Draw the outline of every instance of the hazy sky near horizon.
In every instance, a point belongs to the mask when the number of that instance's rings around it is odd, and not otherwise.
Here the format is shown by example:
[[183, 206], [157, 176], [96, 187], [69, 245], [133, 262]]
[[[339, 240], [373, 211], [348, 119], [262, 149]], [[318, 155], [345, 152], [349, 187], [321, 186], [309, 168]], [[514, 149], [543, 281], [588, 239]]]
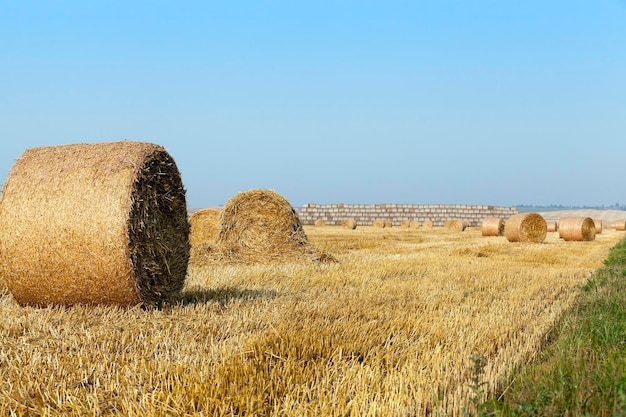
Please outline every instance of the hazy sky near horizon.
[[38, 146], [123, 140], [146, 141], [162, 144], [177, 162], [191, 208], [221, 205], [238, 192], [254, 188], [272, 188], [296, 206], [306, 203], [524, 204], [607, 205], [626, 203], [623, 180], [626, 154], [626, 0], [530, 0], [519, 2], [492, 0], [286, 2], [282, 1], [177, 2], [173, 1], [31, 1], [0, 2], [0, 131], [3, 139], [0, 174], [3, 179], [24, 149]]

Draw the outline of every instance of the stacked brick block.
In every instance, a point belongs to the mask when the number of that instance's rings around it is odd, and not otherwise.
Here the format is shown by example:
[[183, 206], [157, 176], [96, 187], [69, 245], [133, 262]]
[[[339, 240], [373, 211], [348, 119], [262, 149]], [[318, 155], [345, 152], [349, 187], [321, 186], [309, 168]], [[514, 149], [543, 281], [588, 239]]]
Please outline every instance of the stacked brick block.
[[505, 207], [481, 205], [427, 205], [405, 204], [332, 204], [328, 205], [312, 204], [306, 204], [297, 210], [302, 224], [312, 225], [319, 219], [324, 220], [327, 225], [340, 225], [344, 219], [355, 219], [358, 225], [372, 225], [375, 219], [391, 220], [393, 226], [399, 226], [403, 220], [416, 220], [421, 224], [427, 220], [431, 220], [434, 226], [443, 226], [446, 220], [466, 220], [470, 226], [480, 226], [484, 217], [500, 217], [506, 220], [511, 216], [518, 213], [517, 207]]

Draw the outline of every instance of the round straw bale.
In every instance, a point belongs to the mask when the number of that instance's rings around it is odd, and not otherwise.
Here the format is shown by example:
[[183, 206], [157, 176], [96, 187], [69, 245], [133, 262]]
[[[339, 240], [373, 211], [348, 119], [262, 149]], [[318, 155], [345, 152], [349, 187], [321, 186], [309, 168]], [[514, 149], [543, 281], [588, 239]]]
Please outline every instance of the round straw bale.
[[315, 260], [335, 260], [328, 254], [319, 255], [316, 249], [310, 245], [299, 218], [295, 210], [285, 198], [272, 190], [254, 189], [237, 194], [228, 201], [220, 211], [220, 226], [215, 244], [205, 247], [205, 254], [194, 252], [194, 259], [201, 263], [219, 262], [224, 263], [243, 263], [248, 264], [264, 262], [285, 262], [307, 258]]
[[545, 220], [539, 213], [521, 213], [511, 216], [505, 223], [505, 236], [509, 242], [527, 242], [540, 243], [545, 240], [547, 233], [547, 225]]
[[410, 221], [408, 220], [402, 220], [401, 223], [401, 227], [404, 228], [409, 228], [410, 226]]
[[547, 229], [548, 232], [554, 232], [558, 231], [558, 222], [556, 221], [546, 221]]
[[444, 224], [444, 225], [448, 230], [460, 232], [464, 231], [464, 230], [467, 226], [467, 225], [464, 221], [453, 219], [455, 220], [447, 220]]
[[390, 220], [385, 220], [385, 227], [390, 228], [393, 226], [392, 223], [392, 221]]
[[219, 227], [219, 210], [214, 208], [204, 208], [193, 213], [189, 219], [190, 229], [190, 233], [189, 237], [191, 246], [205, 242], [211, 242], [215, 240]]
[[409, 222], [409, 228], [411, 228], [418, 229], [420, 225], [418, 220], [413, 220]]
[[626, 230], [626, 221], [624, 220], [619, 220], [615, 222], [614, 227], [615, 230], [622, 231]]
[[385, 221], [381, 219], [377, 219], [373, 222], [373, 226], [379, 228], [384, 228], [386, 225]]
[[559, 220], [559, 237], [567, 241], [591, 241], [595, 239], [596, 231], [594, 220], [589, 217], [564, 217]]
[[357, 225], [357, 222], [353, 219], [346, 219], [342, 221], [342, 227], [348, 229], [352, 230], [356, 229]]
[[318, 227], [322, 227], [326, 226], [326, 224], [325, 220], [321, 219], [319, 219], [315, 221], [314, 226]]
[[14, 164], [5, 183], [0, 210], [0, 269], [9, 289], [19, 304], [36, 306], [81, 304], [160, 305], [172, 297], [183, 287], [189, 259], [189, 227], [184, 189], [179, 172], [171, 156], [160, 146], [149, 143], [123, 141], [97, 144], [78, 144], [27, 149]]
[[596, 232], [596, 234], [601, 234], [603, 230], [603, 220], [601, 219], [593, 219], [594, 221]]
[[433, 224], [431, 220], [426, 220], [422, 223], [422, 227], [425, 229], [431, 229], [433, 228]]
[[482, 236], [502, 236], [504, 233], [504, 225], [505, 223], [503, 218], [493, 217], [487, 217], [483, 219], [481, 228], [482, 232]]

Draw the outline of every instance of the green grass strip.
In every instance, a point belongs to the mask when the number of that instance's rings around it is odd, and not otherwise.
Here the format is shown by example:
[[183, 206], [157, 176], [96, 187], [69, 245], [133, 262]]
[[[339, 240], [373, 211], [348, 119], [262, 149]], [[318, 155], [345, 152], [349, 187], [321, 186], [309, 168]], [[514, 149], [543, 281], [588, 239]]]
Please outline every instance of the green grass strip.
[[510, 377], [508, 388], [495, 399], [483, 403], [479, 408], [480, 416], [626, 416], [626, 239], [612, 248], [602, 268], [596, 271], [585, 286], [582, 295], [575, 305], [565, 313], [547, 336], [546, 345], [536, 362], [522, 367], [514, 372]]

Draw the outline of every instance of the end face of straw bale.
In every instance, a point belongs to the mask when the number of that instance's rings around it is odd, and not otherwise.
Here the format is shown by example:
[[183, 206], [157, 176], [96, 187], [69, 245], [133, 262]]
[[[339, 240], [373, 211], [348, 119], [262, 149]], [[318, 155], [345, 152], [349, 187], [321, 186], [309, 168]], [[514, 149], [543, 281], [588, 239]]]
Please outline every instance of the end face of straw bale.
[[445, 228], [452, 231], [460, 232], [464, 231], [468, 224], [461, 220], [453, 219], [451, 220], [447, 220], [444, 224]]
[[482, 236], [500, 236], [504, 235], [504, 229], [505, 223], [503, 218], [493, 217], [484, 218], [481, 226]]
[[120, 305], [161, 304], [183, 287], [189, 255], [188, 225], [185, 193], [179, 173], [173, 160], [162, 147], [149, 143], [123, 141], [107, 143], [67, 145], [27, 149], [13, 166], [4, 187], [0, 212], [1, 271], [13, 296], [22, 305], [116, 304]]
[[379, 228], [383, 228], [387, 225], [386, 224], [385, 220], [379, 219], [375, 219], [373, 223], [373, 226]]
[[431, 220], [425, 220], [422, 225], [423, 228], [426, 229], [431, 229], [433, 228], [433, 224]]
[[409, 228], [414, 229], [418, 229], [420, 226], [419, 221], [415, 220], [413, 220], [409, 222]]
[[559, 224], [559, 237], [567, 241], [591, 241], [595, 239], [596, 231], [596, 226], [592, 218], [586, 217], [565, 217], [560, 219]]
[[357, 222], [353, 219], [346, 219], [342, 221], [342, 227], [346, 229], [353, 230], [357, 228]]
[[525, 242], [540, 243], [545, 240], [547, 233], [547, 224], [544, 218], [539, 213], [521, 213], [511, 216], [505, 223], [505, 236], [509, 242]]

